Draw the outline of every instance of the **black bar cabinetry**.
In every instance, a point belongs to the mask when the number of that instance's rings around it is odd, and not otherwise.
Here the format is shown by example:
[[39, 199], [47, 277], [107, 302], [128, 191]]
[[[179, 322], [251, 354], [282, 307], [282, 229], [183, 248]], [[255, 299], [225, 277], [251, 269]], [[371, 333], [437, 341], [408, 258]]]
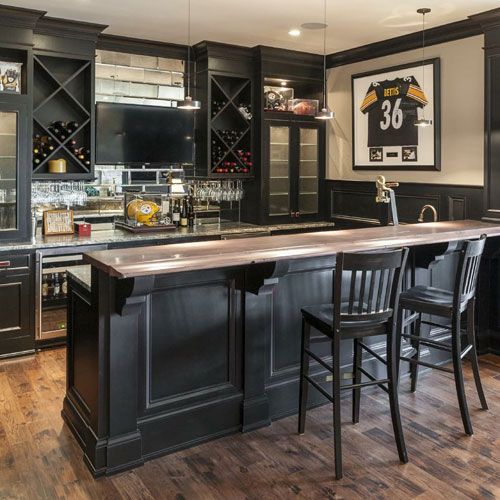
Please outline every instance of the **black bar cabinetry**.
[[247, 48], [212, 42], [201, 42], [193, 47], [196, 58], [196, 97], [201, 100], [202, 108], [196, 115], [196, 175], [214, 178], [251, 178], [254, 174], [253, 151], [253, 141], [254, 119], [252, 115], [254, 87], [253, 82], [253, 64], [251, 50]]
[[242, 219], [246, 222], [265, 224], [280, 222], [299, 222], [303, 220], [322, 220], [324, 203], [323, 198], [325, 172], [326, 150], [325, 124], [308, 115], [298, 115], [286, 110], [280, 111], [266, 110], [265, 87], [289, 87], [294, 89], [295, 98], [320, 100], [323, 85], [322, 66], [322, 58], [318, 55], [260, 46], [253, 48], [254, 80], [255, 89], [254, 100], [254, 151], [255, 179], [246, 183], [246, 195], [242, 205]]
[[1, 253], [0, 258], [0, 307], [0, 357], [16, 354], [26, 354], [34, 351], [34, 285], [33, 281], [34, 271], [33, 255], [29, 253], [11, 253], [7, 254]]
[[[34, 148], [38, 145], [34, 137], [42, 137], [44, 141], [50, 140], [50, 149], [45, 148], [42, 156], [34, 156], [33, 171], [33, 178], [39, 180], [68, 179], [94, 179], [95, 127], [95, 52], [98, 36], [106, 26], [72, 21], [66, 21], [61, 27], [61, 21], [45, 17], [38, 22], [35, 29], [33, 112], [33, 120]], [[49, 173], [48, 166], [51, 159], [62, 159], [66, 161], [67, 173]], [[71, 124], [60, 130], [50, 125], [55, 123]]]

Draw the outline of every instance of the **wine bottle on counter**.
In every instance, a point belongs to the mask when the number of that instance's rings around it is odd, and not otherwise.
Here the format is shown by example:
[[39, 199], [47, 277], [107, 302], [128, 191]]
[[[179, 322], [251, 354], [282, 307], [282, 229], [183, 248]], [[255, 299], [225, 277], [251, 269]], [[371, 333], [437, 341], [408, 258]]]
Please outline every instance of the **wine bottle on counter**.
[[188, 226], [190, 227], [194, 227], [195, 218], [194, 211], [194, 200], [192, 196], [189, 198], [188, 205]]
[[187, 227], [188, 225], [188, 219], [187, 206], [187, 202], [184, 198], [182, 201], [182, 207], [180, 215], [180, 226], [183, 227]]
[[179, 201], [177, 200], [175, 200], [172, 215], [172, 222], [173, 222], [175, 226], [179, 227], [180, 223], [180, 212]]

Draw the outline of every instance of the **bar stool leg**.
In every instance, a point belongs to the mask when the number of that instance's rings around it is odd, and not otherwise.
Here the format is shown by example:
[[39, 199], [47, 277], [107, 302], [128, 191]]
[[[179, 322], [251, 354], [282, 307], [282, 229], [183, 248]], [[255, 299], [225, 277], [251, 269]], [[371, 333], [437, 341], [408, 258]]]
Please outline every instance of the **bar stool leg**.
[[332, 341], [333, 376], [333, 419], [334, 441], [335, 467], [336, 480], [341, 479], [343, 475], [342, 458], [341, 433], [341, 406], [340, 397], [341, 393], [340, 384], [340, 334], [338, 331], [334, 331], [334, 337]]
[[452, 325], [452, 354], [454, 375], [458, 401], [465, 432], [468, 435], [472, 435], [473, 431], [468, 410], [464, 385], [461, 355], [461, 346], [460, 337], [461, 333], [460, 326], [460, 311], [453, 314]]
[[400, 355], [400, 343], [398, 343], [399, 336], [396, 331], [387, 335], [387, 371], [389, 399], [390, 404], [391, 416], [399, 457], [402, 463], [407, 463], [408, 459], [400, 415], [398, 397], [398, 379], [397, 368]]
[[[400, 307], [398, 307], [396, 326], [396, 331], [392, 334], [395, 334], [396, 338], [396, 344], [398, 347], [398, 352], [400, 353], [401, 349], [403, 321], [404, 309]], [[400, 354], [396, 357], [396, 372], [398, 379], [399, 384], [400, 368]]]
[[[417, 386], [419, 365], [416, 363], [410, 363], [411, 392], [415, 392]], [[412, 345], [416, 352], [412, 355], [412, 359], [419, 361], [420, 351], [420, 342], [416, 341], [412, 341]], [[415, 332], [414, 334], [420, 338], [421, 332], [421, 326], [422, 314], [420, 313], [417, 318]]]
[[[360, 369], [362, 366], [362, 350], [359, 344], [360, 340], [364, 340], [355, 338], [354, 340], [353, 361], [353, 376], [354, 374], [353, 383], [356, 384], [360, 384], [362, 378]], [[359, 423], [360, 404], [361, 388], [357, 388], [352, 390], [352, 423], [354, 424]]]
[[309, 375], [309, 365], [310, 359], [306, 351], [310, 345], [310, 326], [303, 317], [302, 322], [301, 358], [300, 378], [299, 389], [299, 412], [298, 433], [303, 434], [305, 429], [305, 425], [307, 406], [309, 384], [305, 377], [305, 376]]
[[467, 308], [467, 336], [469, 344], [472, 346], [470, 353], [470, 359], [471, 363], [476, 387], [481, 404], [482, 410], [488, 410], [488, 406], [483, 389], [480, 377], [478, 360], [476, 344], [474, 318], [475, 300], [473, 299], [469, 301]]

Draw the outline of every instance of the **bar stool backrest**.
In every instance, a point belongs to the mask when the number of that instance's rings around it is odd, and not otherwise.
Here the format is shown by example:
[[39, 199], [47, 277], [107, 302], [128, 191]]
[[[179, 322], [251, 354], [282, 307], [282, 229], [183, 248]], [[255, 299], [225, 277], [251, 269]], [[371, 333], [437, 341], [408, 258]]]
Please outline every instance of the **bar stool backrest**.
[[486, 239], [486, 235], [483, 234], [478, 240], [466, 240], [460, 254], [457, 270], [454, 294], [454, 300], [455, 306], [465, 303], [475, 296], [481, 258], [484, 250]]
[[401, 288], [401, 282], [408, 254], [408, 248], [390, 251], [363, 253], [337, 253], [335, 272], [333, 297], [334, 305], [334, 325], [340, 326], [341, 322], [364, 321], [384, 321], [393, 316]]

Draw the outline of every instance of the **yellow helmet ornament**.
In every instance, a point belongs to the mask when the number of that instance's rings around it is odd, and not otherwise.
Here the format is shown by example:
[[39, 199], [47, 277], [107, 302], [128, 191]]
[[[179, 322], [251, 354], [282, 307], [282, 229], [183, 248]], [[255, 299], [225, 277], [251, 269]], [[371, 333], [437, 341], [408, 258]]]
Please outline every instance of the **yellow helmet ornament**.
[[133, 199], [127, 206], [127, 215], [129, 219], [132, 219], [141, 224], [149, 225], [153, 225], [154, 221], [155, 215], [159, 212], [160, 208], [156, 203], [149, 201], [145, 201], [141, 199]]

